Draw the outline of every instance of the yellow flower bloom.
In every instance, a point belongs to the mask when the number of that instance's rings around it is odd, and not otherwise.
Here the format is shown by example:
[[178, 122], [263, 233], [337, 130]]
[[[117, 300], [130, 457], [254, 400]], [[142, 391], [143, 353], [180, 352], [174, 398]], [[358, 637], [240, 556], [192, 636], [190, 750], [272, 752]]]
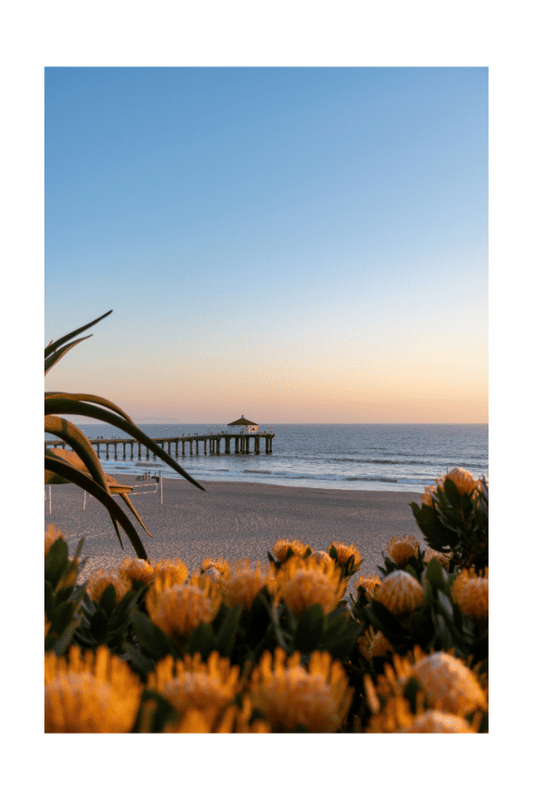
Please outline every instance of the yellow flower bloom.
[[[169, 655], [156, 665], [155, 671], [148, 676], [147, 681], [148, 688], [154, 689], [166, 698], [181, 716], [191, 709], [201, 712], [211, 729], [221, 713], [234, 699], [240, 687], [240, 668], [236, 665], [232, 665], [228, 658], [223, 658], [216, 652], [212, 652], [205, 663], [198, 652], [193, 655], [186, 654], [183, 660], [175, 660]], [[174, 731], [174, 724], [167, 730]], [[178, 724], [179, 728], [183, 721]]]
[[184, 583], [186, 581], [188, 574], [188, 568], [182, 560], [178, 559], [165, 559], [156, 563], [153, 568], [153, 578], [158, 578], [165, 582], [165, 585], [171, 585]]
[[401, 568], [405, 566], [411, 557], [417, 557], [419, 554], [419, 544], [414, 536], [405, 535], [401, 537], [392, 537], [387, 546], [387, 551], [391, 560]]
[[226, 708], [219, 721], [212, 722], [204, 713], [194, 708], [188, 709], [179, 721], [168, 724], [165, 728], [165, 733], [271, 733], [271, 726], [264, 720], [259, 718], [250, 723], [250, 718], [252, 711], [251, 703], [248, 697], [243, 697], [242, 706], [233, 703]]
[[253, 671], [250, 677], [248, 692], [253, 707], [263, 714], [271, 725], [274, 732], [291, 732], [299, 725], [303, 725], [311, 732], [335, 732], [341, 728], [350, 707], [353, 691], [349, 686], [348, 678], [340, 662], [333, 660], [328, 652], [312, 652], [307, 668], [301, 665], [298, 651], [289, 657], [281, 648], [276, 648], [274, 656], [268, 651], [264, 652], [257, 667]]
[[478, 484], [470, 472], [462, 468], [457, 467], [451, 470], [442, 478], [437, 479], [439, 485], [443, 486], [446, 479], [452, 480], [461, 494], [465, 493], [469, 493], [478, 488]]
[[337, 607], [345, 592], [347, 581], [341, 577], [342, 573], [341, 568], [333, 562], [329, 563], [321, 562], [317, 563], [306, 559], [292, 557], [281, 566], [276, 576], [278, 586], [277, 593], [277, 598], [282, 599], [297, 617], [301, 616], [307, 608], [317, 603], [321, 605], [325, 614], [329, 613]]
[[377, 676], [375, 687], [368, 673], [363, 678], [367, 700], [373, 717], [370, 727], [372, 731], [391, 732], [413, 723], [407, 699], [402, 696], [404, 690], [411, 679], [415, 678], [420, 687], [416, 699], [416, 717], [428, 710], [433, 710], [462, 717], [473, 712], [483, 712], [487, 706], [487, 696], [474, 673], [460, 660], [448, 653], [440, 651], [427, 655], [416, 645], [412, 653], [403, 657], [393, 652], [391, 664], [385, 663], [383, 673]]
[[453, 583], [451, 589], [451, 596], [466, 616], [468, 616], [477, 626], [486, 626], [488, 621], [489, 590], [488, 589], [488, 570], [485, 571], [485, 577], [478, 576], [473, 569], [469, 571], [465, 569], [458, 576]]
[[203, 573], [213, 569], [218, 571], [224, 577], [228, 575], [230, 571], [230, 566], [227, 560], [222, 558], [214, 559], [208, 557], [202, 561], [200, 568], [200, 572]]
[[463, 717], [433, 709], [422, 711], [422, 698], [418, 699], [419, 708], [414, 715], [411, 711], [409, 703], [404, 697], [398, 696], [388, 701], [380, 712], [372, 715], [366, 732], [373, 733], [473, 733], [477, 732]]
[[228, 574], [223, 581], [222, 590], [224, 603], [231, 608], [240, 603], [245, 611], [250, 610], [254, 599], [260, 590], [266, 586], [272, 591], [275, 585], [271, 568], [263, 566], [258, 560], [254, 568], [248, 558], [233, 563]]
[[348, 546], [343, 542], [336, 541], [332, 543], [335, 548], [337, 553], [336, 560], [340, 565], [345, 565], [352, 556], [354, 557], [354, 571], [357, 571], [360, 567], [362, 560], [361, 554], [358, 548], [352, 543]]
[[436, 499], [434, 493], [437, 489], [437, 485], [432, 485], [428, 487], [425, 487], [424, 492], [421, 503], [424, 505], [435, 507], [436, 503]]
[[310, 562], [317, 563], [331, 563], [333, 560], [327, 552], [323, 551], [315, 551], [308, 557]]
[[188, 583], [173, 583], [172, 574], [163, 579], [157, 577], [148, 590], [145, 600], [147, 610], [152, 621], [168, 635], [173, 638], [179, 643], [196, 629], [200, 623], [209, 623], [217, 616], [221, 603], [221, 594], [219, 586], [211, 581], [208, 577], [193, 574]]
[[287, 539], [281, 539], [276, 541], [272, 549], [272, 554], [276, 559], [278, 561], [282, 561], [286, 560], [289, 548], [291, 548], [294, 556], [304, 557], [308, 547], [308, 545], [303, 544], [300, 540], [296, 539], [290, 541]]
[[129, 558], [124, 559], [118, 569], [119, 575], [129, 581], [134, 582], [150, 583], [154, 577], [154, 568], [148, 561], [138, 558]]
[[388, 574], [375, 592], [374, 599], [380, 602], [387, 607], [389, 611], [397, 616], [407, 615], [414, 611], [423, 603], [424, 593], [421, 584], [407, 572], [401, 570], [397, 570]]
[[416, 717], [409, 723], [405, 726], [400, 728], [397, 732], [402, 733], [474, 733], [476, 732], [465, 719], [456, 715], [434, 710], [429, 710]]
[[370, 662], [377, 657], [384, 657], [394, 650], [392, 646], [380, 630], [376, 633], [372, 626], [369, 627], [358, 640], [358, 647], [362, 655]]
[[376, 575], [360, 575], [355, 579], [354, 588], [359, 596], [363, 594], [370, 598], [373, 597], [378, 586], [381, 585], [381, 578]]
[[425, 552], [424, 561], [426, 564], [435, 557], [443, 567], [448, 571], [451, 559], [451, 555], [446, 554], [442, 552], [434, 550], [428, 547]]
[[439, 651], [418, 660], [407, 672], [402, 678], [402, 686], [413, 677], [420, 683], [426, 703], [431, 707], [456, 714], [463, 715], [486, 705], [486, 696], [474, 674], [463, 662], [446, 652]]
[[83, 656], [78, 646], [72, 646], [68, 653], [68, 660], [51, 652], [45, 653], [45, 732], [50, 733], [125, 733], [130, 731], [135, 720], [142, 691], [141, 681], [121, 659], [111, 654], [107, 647], [101, 645], [95, 652], [89, 651]]
[[112, 569], [98, 568], [90, 574], [87, 584], [86, 591], [89, 596], [95, 603], [99, 603], [105, 590], [109, 585], [113, 585], [115, 589], [117, 603], [133, 588], [130, 580], [120, 574], [118, 570]]

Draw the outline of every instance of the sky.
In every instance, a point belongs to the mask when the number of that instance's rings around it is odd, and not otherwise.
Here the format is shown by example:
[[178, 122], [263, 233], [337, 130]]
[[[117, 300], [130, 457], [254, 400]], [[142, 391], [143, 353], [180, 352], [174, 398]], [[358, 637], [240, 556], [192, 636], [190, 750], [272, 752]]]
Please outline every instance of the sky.
[[94, 328], [92, 337], [76, 347], [49, 373], [45, 389], [96, 393], [119, 404], [137, 422], [229, 422], [242, 414], [261, 423], [483, 423], [488, 421], [488, 70], [483, 67], [315, 67], [47, 68], [45, 72], [45, 344], [113, 309], [113, 313]]

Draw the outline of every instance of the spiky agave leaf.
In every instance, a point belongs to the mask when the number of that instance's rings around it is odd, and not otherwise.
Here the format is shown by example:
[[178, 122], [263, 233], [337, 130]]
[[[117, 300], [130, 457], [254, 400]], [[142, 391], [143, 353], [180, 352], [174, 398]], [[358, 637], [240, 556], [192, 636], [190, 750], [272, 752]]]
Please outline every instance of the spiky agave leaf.
[[103, 489], [107, 490], [107, 485], [104, 472], [91, 444], [83, 432], [70, 422], [54, 415], [45, 415], [44, 420], [44, 426], [45, 432], [56, 436], [66, 442], [79, 457], [83, 463], [87, 471], [97, 483], [101, 485]]
[[110, 514], [121, 545], [123, 547], [116, 523], [119, 522], [132, 544], [138, 557], [149, 561], [143, 545], [135, 528], [127, 516], [110, 494], [84, 472], [73, 467], [64, 460], [56, 456], [45, 454], [45, 469], [64, 478], [69, 482], [73, 483], [88, 492], [104, 505]]
[[[113, 477], [105, 475], [91, 444], [78, 427], [56, 415], [61, 414], [81, 415], [106, 422], [128, 433], [159, 457], [187, 480], [205, 492], [203, 487], [161, 448], [140, 430], [120, 407], [100, 396], [81, 393], [66, 393], [54, 391], [45, 393], [45, 431], [56, 435], [72, 447], [73, 452], [54, 453], [45, 447], [45, 483], [71, 482], [83, 488], [102, 503], [110, 513], [113, 525], [122, 547], [122, 542], [117, 522], [123, 527], [131, 541], [138, 556], [147, 560], [147, 555], [135, 529], [124, 512], [111, 496], [113, 492], [119, 494], [145, 530], [150, 535], [127, 495], [131, 488], [117, 484]], [[45, 374], [74, 346], [88, 337], [73, 339], [112, 313], [111, 309], [105, 314], [49, 344], [45, 349]]]
[[65, 347], [61, 347], [76, 336], [93, 326], [113, 312], [110, 310], [103, 315], [89, 323], [67, 334], [56, 341], [52, 341], [45, 349], [44, 353], [45, 363], [45, 376], [54, 364], [73, 347], [78, 343], [93, 335], [91, 334], [87, 337], [83, 337]]
[[[165, 451], [133, 423], [126, 419], [110, 412], [103, 407], [75, 399], [79, 395], [71, 395], [67, 393], [54, 393], [45, 397], [45, 413], [52, 415], [62, 414], [79, 415], [96, 419], [109, 424], [122, 430], [144, 445], [168, 465], [199, 489], [206, 490], [191, 476]], [[108, 408], [110, 405], [105, 401]]]

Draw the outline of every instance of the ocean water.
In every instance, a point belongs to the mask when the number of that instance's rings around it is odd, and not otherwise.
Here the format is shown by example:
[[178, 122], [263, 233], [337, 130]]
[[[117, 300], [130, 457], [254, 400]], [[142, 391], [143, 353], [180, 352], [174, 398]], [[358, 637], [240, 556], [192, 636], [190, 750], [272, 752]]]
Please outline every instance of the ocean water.
[[[260, 454], [203, 454], [203, 443], [199, 447], [199, 454], [189, 455], [188, 445], [184, 456], [179, 452], [177, 462], [199, 482], [208, 481], [256, 482], [279, 485], [336, 489], [350, 491], [362, 490], [419, 492], [453, 467], [464, 467], [476, 477], [488, 476], [488, 425], [403, 424], [282, 424], [269, 427], [259, 426], [262, 432], [274, 431], [273, 452], [266, 456], [262, 440]], [[101, 457], [105, 472], [132, 474], [159, 473], [165, 478], [179, 478], [177, 474], [156, 456], [147, 458], [143, 447], [141, 459], [136, 455], [124, 458], [120, 446], [117, 459], [111, 447], [109, 460]], [[226, 425], [170, 424], [140, 424], [140, 428], [152, 438], [170, 437], [227, 431]], [[101, 424], [79, 424], [88, 438], [126, 436], [113, 426]]]

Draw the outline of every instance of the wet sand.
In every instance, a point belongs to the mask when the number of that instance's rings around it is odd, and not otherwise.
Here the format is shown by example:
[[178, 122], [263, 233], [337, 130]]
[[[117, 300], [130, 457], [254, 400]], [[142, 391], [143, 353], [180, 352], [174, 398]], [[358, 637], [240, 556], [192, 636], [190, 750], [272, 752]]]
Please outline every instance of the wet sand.
[[[299, 539], [315, 550], [327, 550], [332, 542], [339, 541], [358, 546], [364, 560], [360, 572], [366, 574], [376, 573], [382, 561], [381, 554], [392, 536], [413, 535], [423, 544], [423, 536], [416, 525], [409, 502], [420, 503], [421, 495], [416, 493], [300, 488], [253, 483], [204, 482], [205, 493], [182, 479], [163, 479], [163, 504], [159, 486], [157, 493], [147, 493], [158, 485], [136, 480], [135, 476], [114, 475], [119, 481], [134, 486], [130, 499], [153, 538], [148, 537], [140, 525], [136, 524], [151, 563], [164, 558], [181, 558], [191, 570], [197, 569], [205, 557], [224, 558], [229, 561], [240, 558], [265, 561], [277, 538]], [[80, 538], [85, 538], [81, 556], [89, 559], [80, 577], [85, 578], [92, 569], [116, 565], [126, 556], [136, 556], [128, 537], [122, 531], [123, 551], [107, 512], [94, 498], [87, 495], [84, 510], [84, 492], [79, 487], [69, 484], [51, 486], [51, 513], [46, 486], [45, 525], [52, 523], [61, 529], [72, 555]]]

